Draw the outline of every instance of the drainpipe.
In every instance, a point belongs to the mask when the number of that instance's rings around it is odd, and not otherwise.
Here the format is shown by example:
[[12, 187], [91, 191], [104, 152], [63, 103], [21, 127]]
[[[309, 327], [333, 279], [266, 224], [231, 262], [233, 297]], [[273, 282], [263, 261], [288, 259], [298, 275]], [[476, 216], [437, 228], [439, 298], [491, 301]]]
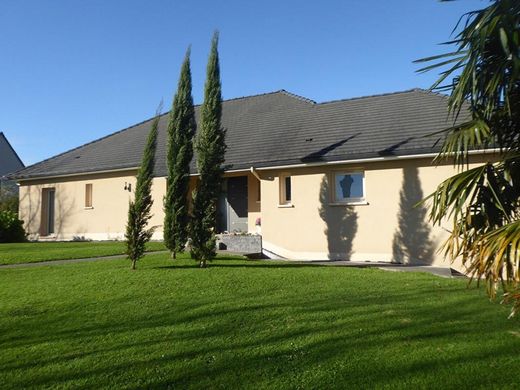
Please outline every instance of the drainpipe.
[[254, 166], [250, 167], [250, 171], [260, 182], [261, 180], [261, 179], [258, 173], [254, 167], [252, 167]]
[[[261, 190], [261, 179], [258, 173], [252, 165], [250, 168], [250, 170], [251, 174], [256, 177], [259, 182], [259, 190]], [[259, 217], [255, 223], [256, 231], [257, 234], [261, 235], [261, 217]], [[259, 192], [259, 198], [257, 199], [260, 203], [260, 194]], [[262, 248], [262, 253], [263, 251], [263, 246]]]

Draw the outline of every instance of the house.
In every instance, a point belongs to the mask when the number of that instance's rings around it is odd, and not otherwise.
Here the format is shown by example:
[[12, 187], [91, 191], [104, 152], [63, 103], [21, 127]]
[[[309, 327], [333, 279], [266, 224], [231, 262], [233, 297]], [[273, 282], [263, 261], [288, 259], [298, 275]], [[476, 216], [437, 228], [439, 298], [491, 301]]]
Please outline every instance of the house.
[[0, 200], [18, 194], [18, 188], [13, 180], [8, 180], [6, 176], [10, 173], [17, 171], [24, 168], [24, 164], [15, 151], [7, 139], [4, 133], [0, 131]]
[[[400, 261], [433, 264], [442, 259], [435, 251], [447, 235], [443, 228], [428, 225], [425, 207], [412, 207], [442, 180], [455, 172], [451, 162], [432, 164], [432, 159], [440, 149], [438, 138], [430, 135], [451, 125], [447, 110], [447, 96], [416, 89], [408, 91], [319, 103], [282, 90], [275, 92], [223, 101], [222, 125], [227, 131], [227, 142], [225, 183], [219, 205], [219, 231], [261, 233], [265, 254], [292, 259], [347, 259], [363, 261]], [[135, 177], [151, 122], [148, 120], [20, 170], [15, 176], [20, 186], [20, 214], [32, 239], [49, 238], [68, 240], [78, 237], [100, 240], [121, 239], [124, 234], [128, 203], [135, 185]], [[161, 239], [163, 218], [162, 202], [166, 187], [166, 113], [160, 119], [153, 191], [152, 225], [157, 226], [154, 238]], [[482, 153], [471, 156], [473, 164], [484, 161], [491, 155]], [[197, 180], [196, 166], [192, 162], [192, 186]]]

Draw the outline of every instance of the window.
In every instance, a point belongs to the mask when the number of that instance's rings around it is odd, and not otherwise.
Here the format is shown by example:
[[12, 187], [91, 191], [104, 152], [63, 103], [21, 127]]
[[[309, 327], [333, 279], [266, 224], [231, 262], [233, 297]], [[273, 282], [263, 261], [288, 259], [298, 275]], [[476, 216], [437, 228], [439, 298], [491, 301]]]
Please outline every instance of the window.
[[92, 183], [91, 185], [90, 183], [85, 185], [85, 208], [92, 208]]
[[286, 177], [285, 178], [285, 199], [287, 203], [290, 203], [292, 198], [291, 197], [291, 178], [292, 177], [288, 176]]
[[334, 196], [333, 203], [358, 203], [365, 202], [364, 173], [362, 172], [336, 172], [334, 175], [334, 189], [333, 196]]
[[258, 180], [257, 185], [257, 202], [261, 202], [261, 184], [260, 180]]
[[290, 205], [291, 203], [292, 198], [291, 183], [291, 176], [287, 175], [282, 175], [280, 178], [280, 204], [283, 205]]

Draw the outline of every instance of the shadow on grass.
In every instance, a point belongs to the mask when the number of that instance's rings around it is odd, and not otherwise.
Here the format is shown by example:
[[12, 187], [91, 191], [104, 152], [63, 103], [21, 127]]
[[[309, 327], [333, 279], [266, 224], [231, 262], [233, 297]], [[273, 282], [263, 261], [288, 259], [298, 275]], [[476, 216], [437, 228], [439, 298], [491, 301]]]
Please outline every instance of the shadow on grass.
[[[96, 294], [63, 304], [55, 301], [39, 310], [16, 310], [6, 313], [10, 320], [1, 324], [0, 347], [11, 359], [0, 367], [0, 377], [20, 373], [10, 384], [14, 387], [35, 386], [72, 386], [76, 383], [99, 387], [125, 384], [130, 388], [157, 388], [194, 386], [201, 387], [338, 387], [401, 384], [406, 378], [431, 377], [430, 384], [436, 384], [438, 371], [448, 371], [453, 384], [482, 386], [488, 377], [494, 386], [510, 384], [511, 377], [506, 375], [517, 356], [520, 339], [504, 339], [491, 345], [483, 342], [499, 333], [504, 334], [511, 328], [511, 322], [497, 320], [495, 312], [482, 310], [483, 304], [471, 293], [460, 294], [461, 284], [446, 283], [438, 291], [431, 280], [418, 282], [414, 288], [385, 284], [388, 278], [375, 279], [371, 284], [355, 278], [334, 279], [323, 285], [318, 274], [313, 280], [304, 279], [299, 281], [275, 273], [265, 283], [254, 280], [262, 273], [233, 275], [231, 271], [228, 276], [242, 279], [231, 280], [224, 294], [214, 283], [176, 285], [171, 296], [157, 285], [154, 298], [137, 288], [132, 296], [115, 290], [122, 296], [96, 299]], [[257, 264], [261, 267], [288, 268], [298, 266], [293, 264], [267, 265]], [[502, 370], [486, 370], [491, 362], [498, 365], [504, 363]], [[249, 267], [249, 264], [214, 264], [213, 266]], [[473, 364], [470, 375], [460, 366]], [[236, 287], [242, 281], [248, 288]], [[359, 271], [352, 276], [363, 276]]]
[[[291, 268], [321, 267], [331, 267], [328, 265], [319, 264], [289, 263], [285, 264], [281, 263], [271, 264], [266, 264], [265, 261], [257, 263], [251, 260], [251, 263], [241, 264], [231, 264], [213, 263], [209, 263], [207, 269], [214, 268], [266, 268], [270, 269]], [[152, 269], [173, 269], [177, 270], [182, 269], [189, 269], [200, 268], [198, 264], [178, 264], [180, 265], [158, 266]], [[341, 266], [339, 265], [333, 265], [336, 266]]]

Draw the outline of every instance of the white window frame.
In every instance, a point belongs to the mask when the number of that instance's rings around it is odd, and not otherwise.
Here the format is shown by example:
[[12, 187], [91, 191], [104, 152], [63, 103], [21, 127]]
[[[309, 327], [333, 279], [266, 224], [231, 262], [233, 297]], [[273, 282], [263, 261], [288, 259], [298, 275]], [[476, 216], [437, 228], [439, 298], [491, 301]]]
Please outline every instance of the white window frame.
[[[366, 185], [366, 178], [364, 170], [340, 170], [331, 172], [330, 179], [332, 184], [331, 199], [331, 205], [364, 205], [368, 204], [367, 202]], [[362, 176], [362, 185], [363, 197], [353, 197], [341, 200], [336, 198], [336, 175], [355, 175], [357, 174]]]

